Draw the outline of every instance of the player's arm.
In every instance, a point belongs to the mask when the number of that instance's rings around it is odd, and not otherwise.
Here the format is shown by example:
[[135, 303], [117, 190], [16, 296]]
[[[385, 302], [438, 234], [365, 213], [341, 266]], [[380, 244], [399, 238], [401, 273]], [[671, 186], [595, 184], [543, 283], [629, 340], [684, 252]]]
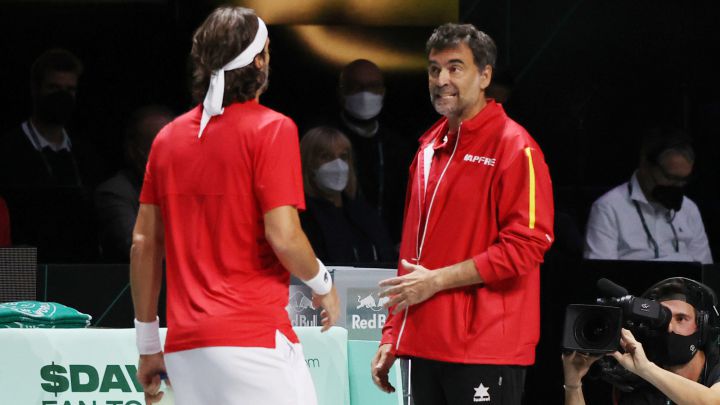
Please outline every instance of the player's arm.
[[164, 257], [164, 233], [161, 212], [157, 205], [141, 204], [133, 233], [130, 257], [130, 282], [136, 319], [142, 322], [151, 322], [156, 320], [158, 301], [162, 279], [162, 261]]
[[135, 320], [137, 344], [140, 355], [137, 377], [143, 388], [146, 403], [150, 404], [159, 401], [164, 393], [159, 392], [161, 375], [166, 372], [162, 350], [160, 345], [157, 315], [158, 300], [162, 279], [162, 262], [164, 255], [164, 233], [161, 213], [158, 206], [149, 204], [141, 204], [133, 233], [132, 245], [130, 256], [130, 281], [136, 320]]
[[[337, 321], [339, 314], [339, 300], [334, 286], [328, 291], [319, 291], [317, 287], [323, 288], [323, 284], [330, 282], [328, 273], [317, 259], [307, 238], [301, 227], [296, 207], [286, 205], [271, 209], [264, 214], [265, 236], [282, 265], [292, 274], [310, 286], [314, 292], [314, 303], [324, 308], [322, 315], [323, 330], [326, 330]], [[322, 280], [325, 276], [329, 280]]]
[[265, 236], [280, 261], [289, 272], [301, 280], [309, 280], [316, 276], [319, 268], [315, 255], [309, 242], [301, 227], [298, 213], [296, 208], [291, 206], [282, 206], [270, 210], [264, 214], [265, 230]]

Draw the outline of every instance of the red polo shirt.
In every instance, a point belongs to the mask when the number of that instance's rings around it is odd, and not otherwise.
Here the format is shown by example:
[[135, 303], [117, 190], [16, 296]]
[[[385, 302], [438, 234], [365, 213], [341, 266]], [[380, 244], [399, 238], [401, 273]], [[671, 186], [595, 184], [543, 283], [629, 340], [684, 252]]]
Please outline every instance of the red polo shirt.
[[289, 205], [304, 210], [304, 201], [297, 129], [291, 118], [253, 102], [233, 104], [225, 108], [224, 113], [211, 119], [202, 136], [198, 138], [202, 109], [197, 107], [168, 124], [156, 137], [150, 154], [140, 202], [160, 206], [165, 230], [168, 332], [165, 351], [170, 352], [210, 346], [239, 346], [274, 347], [275, 330], [279, 330], [295, 342], [299, 341], [293, 332], [287, 313], [289, 274], [279, 261], [265, 237], [263, 214], [274, 208]]

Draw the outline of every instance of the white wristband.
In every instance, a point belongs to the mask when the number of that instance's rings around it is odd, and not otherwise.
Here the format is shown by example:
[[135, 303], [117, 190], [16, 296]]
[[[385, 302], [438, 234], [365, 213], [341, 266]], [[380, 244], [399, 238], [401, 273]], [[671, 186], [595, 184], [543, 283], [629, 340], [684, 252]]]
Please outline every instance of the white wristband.
[[319, 266], [318, 273], [312, 279], [303, 281], [306, 285], [310, 287], [315, 294], [320, 295], [326, 295], [331, 291], [332, 287], [332, 278], [324, 264], [318, 259], [317, 260]]
[[139, 354], [144, 355], [156, 354], [162, 351], [159, 334], [159, 319], [157, 316], [154, 322], [142, 322], [136, 319], [134, 321], [136, 333], [136, 343]]

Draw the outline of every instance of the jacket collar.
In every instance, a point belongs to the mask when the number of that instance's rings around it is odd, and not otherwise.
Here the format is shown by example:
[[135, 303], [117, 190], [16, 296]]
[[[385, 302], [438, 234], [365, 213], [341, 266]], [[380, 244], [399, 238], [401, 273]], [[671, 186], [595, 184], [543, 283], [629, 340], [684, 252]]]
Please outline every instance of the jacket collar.
[[[469, 131], [476, 131], [495, 118], [500, 115], [504, 116], [505, 114], [503, 107], [492, 99], [488, 99], [485, 107], [473, 117], [462, 122], [459, 129], [464, 132]], [[442, 117], [426, 132], [420, 140], [421, 145], [426, 145], [432, 142], [439, 144], [443, 143], [442, 138], [447, 134], [448, 128], [448, 118]]]

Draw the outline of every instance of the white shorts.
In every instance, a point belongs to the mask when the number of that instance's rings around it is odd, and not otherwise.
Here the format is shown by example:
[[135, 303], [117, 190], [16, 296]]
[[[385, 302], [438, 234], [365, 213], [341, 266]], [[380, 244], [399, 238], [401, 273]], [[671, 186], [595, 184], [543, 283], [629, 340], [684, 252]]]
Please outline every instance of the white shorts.
[[244, 404], [303, 405], [317, 405], [315, 389], [306, 363], [301, 345], [292, 343], [282, 333], [276, 331], [276, 348], [240, 347], [208, 347], [170, 353], [165, 355], [165, 362], [176, 405], [240, 405]]

